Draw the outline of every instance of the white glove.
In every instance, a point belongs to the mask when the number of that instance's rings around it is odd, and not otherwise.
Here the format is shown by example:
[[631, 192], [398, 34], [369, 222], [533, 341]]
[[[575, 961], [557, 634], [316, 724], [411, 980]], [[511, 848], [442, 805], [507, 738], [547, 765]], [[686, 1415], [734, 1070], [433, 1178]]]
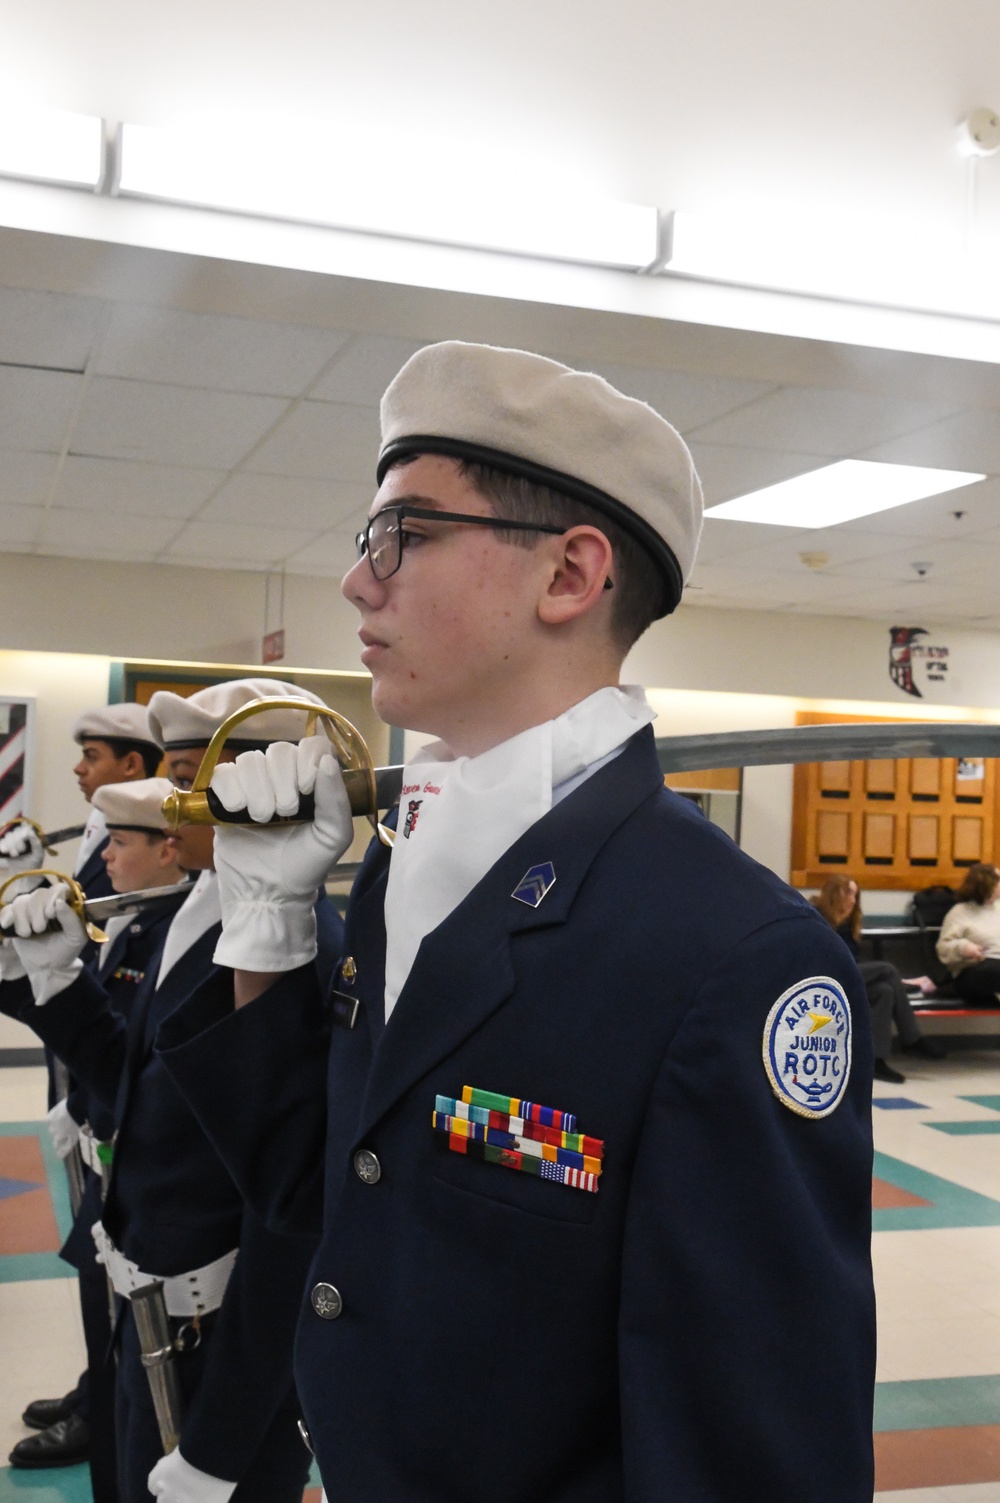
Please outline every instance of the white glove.
[[[0, 883], [20, 872], [41, 868], [45, 865], [45, 853], [43, 845], [32, 825], [23, 820], [14, 822], [0, 839]], [[4, 896], [8, 901], [18, 894], [30, 891], [43, 882], [44, 878], [35, 878], [25, 882], [12, 884]]]
[[[65, 901], [70, 889], [64, 882], [58, 882], [37, 888], [0, 908], [0, 927], [12, 938], [14, 948], [30, 981], [36, 1004], [41, 1005], [50, 1000], [73, 983], [83, 968], [79, 956], [88, 938], [81, 921]], [[49, 934], [44, 931], [53, 920], [59, 927]]]
[[176, 1448], [159, 1461], [148, 1476], [148, 1486], [150, 1493], [168, 1503], [227, 1503], [238, 1484], [214, 1477], [196, 1468], [186, 1461]]
[[65, 1159], [76, 1145], [80, 1137], [80, 1128], [71, 1115], [66, 1100], [61, 1100], [52, 1107], [47, 1116], [47, 1125], [56, 1154], [61, 1159]]
[[219, 825], [215, 833], [215, 863], [218, 879], [224, 931], [215, 952], [216, 963], [237, 969], [281, 973], [312, 961], [317, 950], [314, 906], [318, 889], [353, 840], [353, 819], [341, 771], [325, 736], [313, 736], [299, 743], [275, 742], [265, 751], [243, 752], [234, 762], [217, 766], [210, 785], [227, 811], [246, 808], [255, 822], [266, 823], [275, 813], [290, 815], [297, 811], [300, 793], [314, 793], [316, 810], [313, 822], [261, 830], [249, 826]]

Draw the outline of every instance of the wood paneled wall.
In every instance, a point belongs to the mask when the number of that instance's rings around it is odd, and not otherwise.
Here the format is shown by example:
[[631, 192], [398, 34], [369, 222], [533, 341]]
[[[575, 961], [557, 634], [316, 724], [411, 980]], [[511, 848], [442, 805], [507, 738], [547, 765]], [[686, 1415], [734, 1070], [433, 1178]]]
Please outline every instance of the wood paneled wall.
[[[1000, 851], [996, 766], [994, 760], [912, 759], [804, 764], [795, 767], [791, 883], [798, 887], [818, 887], [835, 871], [848, 873], [867, 889], [914, 890], [940, 884], [959, 886], [968, 867], [979, 861], [994, 861]], [[876, 717], [840, 716], [800, 711], [797, 724], [869, 722]]]

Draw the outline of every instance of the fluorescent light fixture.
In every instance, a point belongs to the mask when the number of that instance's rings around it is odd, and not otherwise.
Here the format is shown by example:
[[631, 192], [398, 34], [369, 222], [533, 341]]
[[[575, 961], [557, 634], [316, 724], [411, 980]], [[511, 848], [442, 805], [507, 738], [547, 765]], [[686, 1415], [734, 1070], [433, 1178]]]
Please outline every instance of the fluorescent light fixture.
[[752, 206], [728, 213], [694, 213], [681, 210], [672, 215], [670, 257], [661, 269], [667, 273], [733, 285], [838, 299], [855, 303], [1000, 320], [1000, 282], [995, 271], [1000, 260], [1000, 242], [983, 236], [972, 248], [965, 245], [960, 229], [942, 216], [933, 224], [835, 212]]
[[0, 174], [8, 176], [72, 186], [96, 188], [101, 178], [103, 153], [103, 127], [101, 118], [59, 111], [38, 111], [6, 108], [0, 111]]
[[967, 486], [986, 478], [984, 474], [878, 462], [844, 460], [706, 509], [705, 515], [710, 517], [798, 528], [824, 528]]
[[122, 136], [119, 194], [381, 235], [579, 263], [637, 270], [651, 264], [658, 255], [659, 217], [655, 207], [545, 194], [516, 201], [501, 193], [475, 195], [459, 182], [437, 191], [432, 182], [387, 179], [384, 173], [364, 172], [342, 163], [343, 144], [311, 135], [304, 129], [281, 138], [275, 133], [260, 138], [205, 130], [195, 135], [125, 123]]

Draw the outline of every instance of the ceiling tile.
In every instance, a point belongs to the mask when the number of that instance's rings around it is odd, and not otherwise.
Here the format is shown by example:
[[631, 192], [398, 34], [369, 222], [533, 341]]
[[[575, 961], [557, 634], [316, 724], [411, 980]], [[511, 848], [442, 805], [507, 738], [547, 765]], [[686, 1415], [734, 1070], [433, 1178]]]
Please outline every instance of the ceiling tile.
[[688, 435], [704, 441], [831, 457], [849, 456], [901, 434], [911, 433], [937, 421], [954, 409], [945, 403], [898, 398], [878, 393], [829, 390], [801, 387], [783, 387]]
[[824, 466], [829, 462], [825, 457], [734, 446], [691, 443], [691, 452], [703, 486], [706, 508]]
[[[648, 403], [681, 432], [703, 425], [775, 389], [773, 383], [736, 379], [602, 362], [594, 365], [593, 369], [626, 395]], [[578, 360], [565, 362], [579, 367]]]
[[10, 451], [4, 454], [0, 467], [0, 506], [44, 504], [48, 501], [58, 462], [56, 455], [16, 451]]
[[279, 563], [289, 555], [304, 548], [310, 541], [312, 534], [306, 529], [268, 527], [196, 521], [187, 525], [165, 551], [165, 557], [194, 558], [222, 566], [235, 566], [240, 564], [271, 565]]
[[82, 382], [82, 376], [53, 371], [44, 371], [5, 366], [0, 368], [0, 449], [20, 449], [58, 453], [63, 447]]
[[31, 506], [0, 506], [0, 547], [23, 548], [33, 545], [36, 541], [45, 512], [43, 508]]
[[[755, 527], [756, 539], [747, 536], [738, 553], [731, 554], [723, 561], [730, 567], [763, 572], [773, 570], [780, 572], [828, 572], [835, 567], [850, 569], [856, 561], [893, 555], [906, 551], [909, 559], [921, 557], [921, 550], [927, 554], [929, 545], [927, 539], [899, 537], [888, 539], [871, 534], [857, 534], [843, 527], [820, 529], [790, 529], [761, 524]], [[803, 562], [802, 554], [826, 555], [828, 563], [817, 568]]]
[[104, 459], [70, 454], [65, 461], [55, 498], [55, 505], [66, 508], [149, 517], [183, 518], [191, 515], [224, 479], [225, 471], [148, 464], [125, 460]]
[[317, 400], [339, 403], [348, 403], [378, 407], [385, 389], [407, 360], [422, 347], [421, 343], [388, 336], [356, 335], [344, 349], [310, 395]]
[[337, 481], [366, 485], [374, 495], [376, 463], [379, 445], [378, 411], [370, 408], [308, 400], [298, 405], [250, 458], [244, 468], [248, 472]]
[[862, 457], [872, 459], [983, 472], [994, 475], [1000, 474], [1000, 412], [988, 409], [978, 409], [958, 413], [932, 425], [924, 425], [922, 430], [870, 448]]
[[343, 531], [333, 531], [311, 542], [307, 548], [289, 556], [285, 563], [289, 572], [316, 575], [338, 579], [352, 566], [356, 559], [356, 555], [352, 537]]
[[758, 570], [737, 568], [728, 563], [696, 566], [690, 583], [700, 587], [703, 594], [709, 593], [738, 604], [753, 600], [767, 602], [774, 608], [797, 602], [819, 603], [858, 593], [852, 581], [815, 572], [802, 567], [798, 571]]
[[82, 372], [93, 344], [107, 316], [108, 305], [100, 300], [55, 293], [0, 287], [0, 363], [27, 366], [45, 367], [66, 371]]
[[[966, 574], [982, 560], [982, 549], [978, 544], [922, 538], [909, 540], [903, 549], [896, 546], [903, 539], [880, 540], [882, 545], [875, 548], [867, 555], [841, 561], [835, 558], [821, 571], [826, 575], [849, 579], [895, 582], [901, 584], [926, 581], [932, 585], [960, 572]], [[918, 564], [926, 571], [921, 575]]]
[[205, 391], [98, 376], [89, 387], [72, 445], [72, 453], [196, 467], [230, 469], [287, 409], [283, 398]]
[[93, 369], [99, 374], [201, 388], [294, 397], [302, 392], [349, 337], [346, 331], [318, 329], [257, 320], [123, 304], [116, 306], [107, 333], [101, 341]]
[[52, 508], [46, 514], [39, 538], [39, 551], [52, 554], [133, 561], [152, 558], [176, 531], [178, 523], [170, 518], [152, 518], [117, 512], [96, 515], [83, 510]]
[[292, 526], [318, 531], [334, 526], [346, 526], [352, 519], [359, 525], [370, 504], [372, 486], [336, 484], [332, 482], [239, 472], [229, 478], [198, 519], [207, 522], [230, 522], [277, 527]]

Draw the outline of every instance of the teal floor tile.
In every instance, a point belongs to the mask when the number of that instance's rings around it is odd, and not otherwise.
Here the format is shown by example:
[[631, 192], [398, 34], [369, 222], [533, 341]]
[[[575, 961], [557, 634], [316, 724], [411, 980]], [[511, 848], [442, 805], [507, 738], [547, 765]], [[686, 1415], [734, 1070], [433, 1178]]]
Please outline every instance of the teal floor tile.
[[929, 1122], [925, 1125], [945, 1134], [957, 1136], [1000, 1135], [1000, 1119], [997, 1120], [978, 1121]]
[[14, 1469], [7, 1467], [0, 1468], [0, 1503], [92, 1503], [89, 1468], [85, 1463], [76, 1466], [35, 1471]]
[[980, 1106], [986, 1109], [1000, 1113], [1000, 1096], [996, 1095], [974, 1095], [959, 1098], [961, 1099]]
[[928, 1206], [881, 1209], [873, 1211], [873, 1230], [878, 1231], [934, 1229], [970, 1226], [1000, 1226], [1000, 1202], [964, 1188], [950, 1181], [877, 1151], [874, 1156], [873, 1172], [875, 1176], [930, 1202]]
[[969, 1425], [1000, 1425], [1000, 1375], [887, 1382], [876, 1384], [874, 1430], [878, 1432], [910, 1430]]

